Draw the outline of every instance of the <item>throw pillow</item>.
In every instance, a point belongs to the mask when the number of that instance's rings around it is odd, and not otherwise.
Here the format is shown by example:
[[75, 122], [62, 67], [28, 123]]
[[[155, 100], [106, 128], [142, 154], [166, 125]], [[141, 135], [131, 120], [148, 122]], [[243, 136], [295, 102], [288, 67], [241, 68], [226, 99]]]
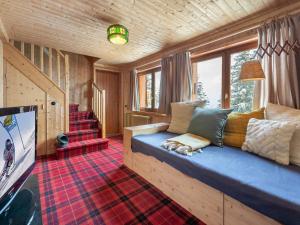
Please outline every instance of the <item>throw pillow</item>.
[[191, 120], [195, 107], [200, 106], [198, 107], [203, 107], [205, 106], [205, 102], [201, 101], [197, 101], [193, 102], [183, 102], [171, 103], [171, 107], [172, 113], [171, 121], [169, 127], [167, 131], [169, 132], [181, 134], [187, 133], [187, 130]]
[[260, 110], [247, 113], [243, 113], [233, 112], [228, 115], [228, 117], [224, 132], [224, 139], [223, 141], [225, 145], [227, 145], [241, 148], [245, 140], [245, 138], [247, 130], [248, 123], [251, 118], [262, 119], [264, 119], [264, 114], [265, 108], [258, 109]]
[[292, 122], [296, 124], [296, 129], [292, 138], [290, 145], [290, 162], [293, 164], [300, 166], [300, 110], [284, 106], [268, 103], [267, 107], [266, 108], [266, 119], [280, 121], [287, 121]]
[[288, 122], [284, 122], [269, 120], [260, 120], [252, 118], [249, 121], [247, 129], [246, 139], [242, 147], [242, 150], [252, 152], [264, 157], [285, 165], [289, 165], [289, 159], [290, 141], [296, 128], [295, 125]]
[[223, 138], [224, 126], [225, 128], [227, 118], [229, 113], [232, 112], [232, 109], [205, 109], [198, 107], [194, 110], [194, 112], [187, 132], [206, 138], [211, 141], [212, 144], [219, 146], [223, 146]]

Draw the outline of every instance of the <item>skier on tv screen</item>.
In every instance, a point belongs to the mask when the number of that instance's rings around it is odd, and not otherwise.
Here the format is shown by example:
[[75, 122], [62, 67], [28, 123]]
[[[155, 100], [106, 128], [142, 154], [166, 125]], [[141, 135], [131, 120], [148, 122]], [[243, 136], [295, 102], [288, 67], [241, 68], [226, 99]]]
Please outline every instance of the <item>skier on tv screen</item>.
[[3, 153], [3, 157], [5, 161], [4, 168], [3, 166], [2, 172], [0, 178], [0, 182], [4, 176], [9, 177], [9, 172], [11, 167], [14, 163], [15, 159], [15, 149], [14, 145], [10, 139], [7, 139], [5, 144], [5, 148]]

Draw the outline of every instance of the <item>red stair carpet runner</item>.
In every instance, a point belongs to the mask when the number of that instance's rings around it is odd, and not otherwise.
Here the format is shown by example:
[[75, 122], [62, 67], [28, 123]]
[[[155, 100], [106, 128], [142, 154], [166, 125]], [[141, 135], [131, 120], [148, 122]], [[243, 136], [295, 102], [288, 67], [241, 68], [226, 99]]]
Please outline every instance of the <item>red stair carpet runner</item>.
[[169, 198], [156, 188], [134, 172], [123, 165], [123, 146], [121, 137], [109, 138], [109, 147], [103, 151], [98, 151], [59, 160], [52, 156], [38, 160], [35, 166], [34, 173], [38, 175], [39, 184], [43, 225], [125, 225], [137, 225], [141, 224], [148, 225], [181, 225], [185, 224], [194, 225], [206, 225]]
[[69, 109], [70, 128], [70, 132], [66, 133], [69, 139], [69, 144], [65, 147], [57, 148], [56, 152], [59, 159], [66, 158], [91, 152], [106, 149], [108, 148], [108, 139], [101, 138], [101, 129], [98, 125], [98, 121], [93, 117], [93, 112], [83, 111], [81, 112], [78, 110], [79, 106], [78, 104], [70, 104]]

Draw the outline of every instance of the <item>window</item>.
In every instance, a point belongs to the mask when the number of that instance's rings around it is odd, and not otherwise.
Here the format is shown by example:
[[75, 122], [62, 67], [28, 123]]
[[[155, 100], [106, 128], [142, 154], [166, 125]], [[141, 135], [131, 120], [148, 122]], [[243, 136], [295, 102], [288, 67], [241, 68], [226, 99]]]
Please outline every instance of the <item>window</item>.
[[196, 76], [197, 76], [196, 90], [195, 94], [197, 99], [206, 101], [206, 105], [212, 108], [221, 107], [222, 91], [222, 57], [215, 57], [210, 59], [197, 62], [196, 64], [197, 68], [197, 72]]
[[158, 109], [159, 105], [160, 84], [161, 77], [161, 73], [160, 68], [157, 68], [138, 74], [139, 87], [140, 103], [140, 109], [143, 111], [155, 111]]
[[253, 107], [254, 85], [254, 81], [240, 81], [239, 79], [239, 75], [241, 67], [241, 66], [245, 61], [249, 61], [250, 60], [254, 57], [255, 51], [254, 49], [250, 49], [252, 50], [247, 50], [231, 54], [230, 57], [230, 93], [230, 107], [234, 109], [234, 111], [240, 112], [244, 112], [251, 111]]
[[193, 81], [194, 83], [193, 98], [207, 101], [206, 107], [211, 108], [233, 108], [234, 111], [243, 112], [251, 111], [253, 106], [254, 82], [252, 81], [239, 81], [239, 75], [241, 66], [244, 62], [252, 59], [255, 53], [255, 49], [258, 43], [250, 43], [221, 51], [198, 57], [192, 59], [193, 65]]

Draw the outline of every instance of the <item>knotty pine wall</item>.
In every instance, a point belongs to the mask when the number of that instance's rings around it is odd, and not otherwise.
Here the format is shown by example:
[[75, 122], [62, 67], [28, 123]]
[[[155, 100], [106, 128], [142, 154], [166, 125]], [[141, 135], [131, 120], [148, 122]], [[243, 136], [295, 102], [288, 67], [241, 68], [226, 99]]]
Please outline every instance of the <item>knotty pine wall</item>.
[[90, 110], [91, 110], [92, 98], [92, 90], [93, 68], [93, 62], [87, 57], [86, 56], [73, 53], [68, 53], [70, 62], [70, 87], [69, 102], [72, 103], [80, 104], [79, 110], [83, 111]]
[[63, 107], [58, 101], [55, 106], [51, 105], [51, 102], [56, 100], [44, 91], [27, 78], [24, 74], [4, 59], [4, 71], [5, 77], [4, 82], [5, 90], [4, 99], [4, 103], [5, 107], [10, 107], [26, 105], [38, 105], [38, 126], [37, 149], [37, 155], [44, 155], [51, 154], [55, 153], [55, 142], [57, 134], [63, 132], [64, 126], [64, 116]]

